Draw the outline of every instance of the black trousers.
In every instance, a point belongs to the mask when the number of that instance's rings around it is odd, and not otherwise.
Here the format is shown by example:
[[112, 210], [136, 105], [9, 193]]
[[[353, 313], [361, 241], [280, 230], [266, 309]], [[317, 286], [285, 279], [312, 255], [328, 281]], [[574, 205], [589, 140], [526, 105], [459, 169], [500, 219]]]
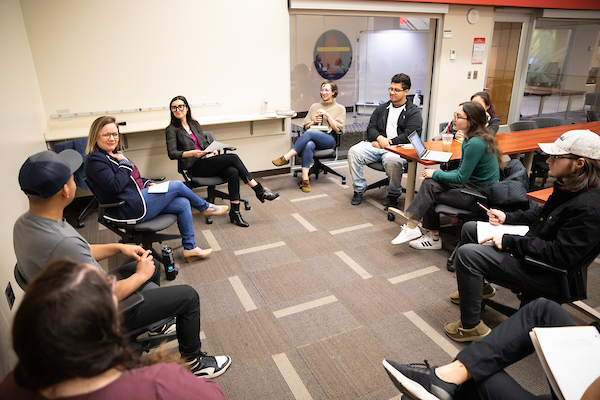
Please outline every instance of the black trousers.
[[476, 212], [480, 211], [476, 206], [477, 199], [470, 195], [461, 192], [464, 188], [478, 193], [482, 193], [484, 187], [472, 183], [460, 184], [454, 184], [439, 182], [432, 179], [425, 179], [421, 185], [418, 194], [408, 208], [407, 212], [416, 219], [421, 220], [424, 228], [432, 230], [439, 230], [440, 225], [439, 216], [434, 210], [435, 204], [443, 204], [463, 209], [472, 210]]
[[[199, 336], [200, 330], [200, 302], [198, 294], [191, 286], [185, 285], [162, 287], [144, 288], [145, 284], [137, 290], [143, 290], [144, 302], [124, 315], [125, 326], [131, 330], [147, 325], [166, 318], [177, 317], [177, 336], [179, 343], [179, 349], [182, 357], [191, 358], [199, 356], [201, 349], [201, 344]], [[115, 272], [119, 279], [124, 279], [132, 275], [136, 270], [136, 263], [132, 260], [121, 265]], [[154, 276], [149, 280], [160, 286], [160, 263], [154, 259], [156, 268]]]
[[529, 303], [508, 319], [492, 330], [488, 336], [473, 342], [459, 353], [456, 359], [462, 362], [473, 377], [461, 387], [455, 398], [460, 399], [522, 400], [539, 398], [526, 391], [503, 370], [505, 368], [533, 353], [534, 349], [529, 334], [533, 327], [571, 326], [575, 324], [567, 312], [557, 303], [544, 299], [538, 299]]
[[204, 177], [219, 176], [228, 181], [228, 189], [231, 200], [240, 200], [240, 188], [239, 179], [241, 178], [246, 184], [253, 179], [253, 178], [239, 157], [235, 154], [230, 153], [206, 158], [201, 158], [197, 159], [188, 171], [192, 176], [199, 177]]
[[460, 298], [460, 304], [461, 320], [464, 327], [471, 328], [479, 324], [484, 282], [484, 277], [492, 282], [496, 279], [509, 283], [516, 288], [526, 288], [535, 289], [540, 292], [552, 293], [550, 292], [554, 278], [551, 274], [547, 275], [534, 268], [509, 267], [505, 268], [501, 266], [505, 258], [513, 256], [507, 252], [501, 251], [493, 246], [478, 244], [476, 222], [472, 221], [464, 224], [461, 233], [461, 245], [457, 251], [454, 261]]

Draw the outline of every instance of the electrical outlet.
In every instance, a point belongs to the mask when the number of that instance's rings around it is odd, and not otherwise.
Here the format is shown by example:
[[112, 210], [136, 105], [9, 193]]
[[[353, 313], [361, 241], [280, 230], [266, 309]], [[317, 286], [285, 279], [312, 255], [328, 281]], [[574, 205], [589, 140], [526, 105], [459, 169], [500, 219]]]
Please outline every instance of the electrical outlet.
[[471, 71], [468, 71], [467, 79], [471, 79]]
[[477, 79], [478, 75], [478, 71], [473, 71], [473, 79]]
[[11, 311], [15, 301], [15, 297], [14, 292], [10, 283], [9, 281], [6, 289], [5, 292], [9, 307], [9, 308]]

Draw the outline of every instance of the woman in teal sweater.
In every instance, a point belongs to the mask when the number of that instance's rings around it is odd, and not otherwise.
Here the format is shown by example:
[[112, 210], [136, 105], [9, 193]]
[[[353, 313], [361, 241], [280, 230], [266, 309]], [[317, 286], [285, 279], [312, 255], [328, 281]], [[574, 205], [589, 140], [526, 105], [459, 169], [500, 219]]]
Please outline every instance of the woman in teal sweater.
[[[416, 197], [407, 210], [409, 219], [392, 243], [397, 244], [408, 242], [411, 247], [418, 249], [441, 249], [442, 245], [439, 235], [439, 217], [434, 210], [435, 204], [443, 204], [463, 208], [476, 208], [476, 199], [469, 195], [462, 193], [462, 189], [483, 193], [485, 187], [498, 181], [500, 174], [500, 169], [504, 163], [496, 139], [485, 126], [487, 121], [485, 109], [477, 102], [470, 101], [461, 104], [454, 114], [453, 124], [456, 128], [465, 132], [465, 139], [462, 145], [462, 158], [457, 169], [449, 171], [434, 170], [426, 168], [422, 174], [425, 179], [422, 184]], [[421, 218], [426, 232], [423, 236], [417, 225]]]

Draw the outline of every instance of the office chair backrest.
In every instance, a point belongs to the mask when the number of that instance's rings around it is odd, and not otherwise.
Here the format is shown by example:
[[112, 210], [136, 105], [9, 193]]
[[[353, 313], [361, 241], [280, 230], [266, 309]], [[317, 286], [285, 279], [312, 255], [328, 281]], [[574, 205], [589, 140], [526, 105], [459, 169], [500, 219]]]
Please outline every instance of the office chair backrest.
[[517, 131], [530, 130], [537, 129], [539, 128], [536, 122], [534, 121], [519, 121], [517, 122], [512, 123], [509, 125], [511, 133], [512, 132]]
[[538, 128], [544, 128], [560, 126], [567, 125], [567, 121], [563, 119], [558, 118], [540, 117], [536, 117], [538, 118], [532, 118], [531, 120], [536, 122], [538, 126]]
[[586, 117], [588, 122], [592, 122], [599, 121], [600, 119], [598, 115], [595, 110], [589, 109], [591, 110], [586, 110]]
[[16, 264], [14, 269], [14, 273], [15, 279], [18, 285], [25, 291], [28, 284], [27, 280], [25, 278], [21, 273], [18, 267], [18, 264]]

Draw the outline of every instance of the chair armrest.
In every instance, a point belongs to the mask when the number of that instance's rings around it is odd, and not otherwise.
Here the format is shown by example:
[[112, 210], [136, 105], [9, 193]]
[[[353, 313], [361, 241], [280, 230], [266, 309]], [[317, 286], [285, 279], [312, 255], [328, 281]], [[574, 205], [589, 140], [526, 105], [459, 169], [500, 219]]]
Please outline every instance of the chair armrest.
[[120, 302], [119, 301], [118, 309], [119, 307], [119, 312], [123, 313], [132, 309], [140, 304], [144, 302], [144, 298], [142, 294], [136, 292], [132, 294]]
[[99, 203], [98, 208], [102, 209], [105, 208], [114, 208], [123, 206], [125, 203], [125, 201], [123, 200], [117, 203], [112, 203], [100, 204]]
[[531, 265], [545, 269], [549, 271], [564, 275], [567, 275], [567, 270], [555, 267], [539, 260], [537, 260], [529, 256], [525, 256], [525, 262]]
[[226, 147], [224, 148], [223, 149], [223, 153], [226, 154], [227, 154], [227, 151], [235, 151], [238, 149], [235, 147]]
[[156, 177], [148, 178], [151, 180], [156, 182], [160, 182], [165, 180], [167, 178], [164, 176], [160, 177]]
[[487, 200], [487, 198], [486, 196], [476, 192], [470, 191], [465, 189], [461, 189], [460, 192], [478, 198], [482, 200]]

